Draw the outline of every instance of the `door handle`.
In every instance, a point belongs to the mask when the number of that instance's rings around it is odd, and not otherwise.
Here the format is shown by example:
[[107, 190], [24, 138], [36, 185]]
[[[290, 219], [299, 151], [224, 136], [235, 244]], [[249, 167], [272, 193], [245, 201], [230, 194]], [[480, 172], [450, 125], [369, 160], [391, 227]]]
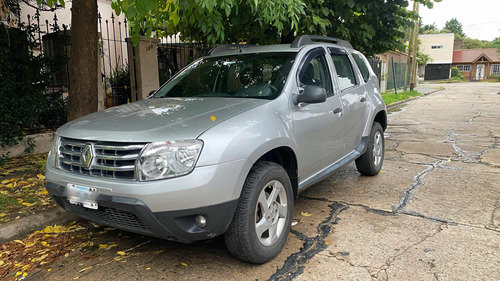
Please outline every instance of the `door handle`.
[[360, 102], [365, 102], [366, 100], [365, 96], [364, 98], [363, 96], [360, 100]]
[[334, 114], [337, 114], [342, 112], [342, 109], [341, 108], [337, 108], [334, 110]]

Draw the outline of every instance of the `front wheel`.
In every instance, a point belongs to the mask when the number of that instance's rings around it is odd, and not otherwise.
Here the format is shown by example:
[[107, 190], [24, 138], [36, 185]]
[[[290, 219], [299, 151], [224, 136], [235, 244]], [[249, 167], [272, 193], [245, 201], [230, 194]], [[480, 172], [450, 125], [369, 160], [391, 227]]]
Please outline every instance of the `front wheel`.
[[290, 231], [294, 199], [290, 178], [284, 169], [280, 165], [270, 162], [258, 162], [251, 170], [245, 182], [235, 214], [227, 232], [225, 233], [224, 238], [226, 246], [232, 255], [241, 260], [259, 264], [267, 262], [276, 256], [282, 249], [286, 241]]
[[382, 127], [378, 122], [374, 122], [371, 131], [370, 135], [367, 142], [367, 150], [363, 155], [356, 159], [355, 163], [358, 170], [362, 175], [371, 176], [377, 175], [381, 169], [383, 163], [384, 153], [384, 133]]

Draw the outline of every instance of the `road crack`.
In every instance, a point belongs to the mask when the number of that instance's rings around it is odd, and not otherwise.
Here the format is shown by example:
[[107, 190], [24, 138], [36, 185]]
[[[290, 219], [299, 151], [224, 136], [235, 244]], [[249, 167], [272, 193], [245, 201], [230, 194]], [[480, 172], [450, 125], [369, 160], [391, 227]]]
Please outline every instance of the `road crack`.
[[282, 268], [278, 269], [268, 280], [291, 280], [303, 273], [305, 267], [305, 263], [311, 259], [317, 254], [327, 248], [327, 243], [325, 243], [325, 239], [331, 232], [333, 228], [333, 225], [337, 224], [338, 219], [337, 218], [340, 213], [348, 209], [348, 206], [336, 202], [329, 205], [330, 209], [330, 215], [318, 225], [317, 229], [319, 234], [313, 237], [308, 236], [292, 229], [291, 233], [297, 236], [300, 240], [304, 241], [302, 246], [299, 252], [293, 254], [287, 258]]

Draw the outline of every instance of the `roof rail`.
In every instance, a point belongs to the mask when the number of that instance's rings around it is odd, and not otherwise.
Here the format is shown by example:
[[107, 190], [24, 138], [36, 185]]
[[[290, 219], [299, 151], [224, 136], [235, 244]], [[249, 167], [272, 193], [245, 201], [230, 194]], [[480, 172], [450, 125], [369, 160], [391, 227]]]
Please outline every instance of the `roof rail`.
[[255, 45], [239, 44], [221, 44], [223, 45], [219, 45], [211, 49], [208, 54], [210, 57], [210, 55], [214, 55], [228, 51], [233, 50], [241, 50], [246, 47], [250, 47]]
[[314, 44], [313, 40], [315, 41], [319, 41], [328, 42], [340, 45], [345, 47], [352, 48], [352, 45], [347, 41], [340, 39], [330, 37], [315, 35], [302, 35], [298, 37], [292, 42], [291, 47], [297, 48], [300, 47], [311, 44]]

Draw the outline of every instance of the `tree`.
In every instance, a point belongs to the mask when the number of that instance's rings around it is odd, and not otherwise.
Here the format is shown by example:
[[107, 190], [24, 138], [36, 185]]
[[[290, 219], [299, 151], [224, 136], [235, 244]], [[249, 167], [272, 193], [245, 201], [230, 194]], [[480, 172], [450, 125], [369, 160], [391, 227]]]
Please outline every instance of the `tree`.
[[[372, 54], [396, 49], [405, 50], [404, 30], [413, 25], [412, 20], [417, 16], [411, 11], [406, 11], [409, 0], [399, 0], [387, 1], [383, 0], [367, 1], [341, 0], [277, 0], [273, 1], [257, 0], [210, 0], [200, 1], [160, 0], [117, 0], [112, 2], [113, 7], [117, 13], [124, 13], [133, 29], [133, 40], [137, 41], [141, 34], [148, 36], [154, 32], [159, 36], [180, 33], [185, 40], [200, 40], [210, 44], [239, 42], [253, 38], [252, 43], [266, 43], [291, 42], [295, 34], [315, 34], [332, 36], [348, 40], [356, 48], [368, 54]], [[441, 0], [416, 0], [430, 7]]]
[[[98, 51], [97, 0], [72, 0], [70, 40], [71, 52], [69, 63], [69, 89], [68, 112], [68, 121], [72, 120], [91, 113], [97, 111], [98, 105], [98, 72]], [[57, 4], [64, 6], [64, 0], [46, 0], [47, 5], [51, 7]], [[36, 1], [41, 2], [41, 0]]]
[[462, 48], [463, 49], [475, 49], [492, 48], [493, 46], [491, 42], [490, 41], [474, 39], [466, 37], [466, 38], [463, 39]]
[[434, 23], [430, 24], [422, 25], [419, 27], [419, 34], [431, 34], [438, 33], [438, 29], [436, 24]]
[[491, 43], [491, 47], [493, 48], [496, 48], [498, 53], [500, 54], [500, 37], [495, 38]]
[[450, 30], [453, 33], [461, 37], [466, 37], [465, 33], [463, 31], [462, 24], [455, 18], [449, 19], [451, 20], [446, 21], [444, 29]]

